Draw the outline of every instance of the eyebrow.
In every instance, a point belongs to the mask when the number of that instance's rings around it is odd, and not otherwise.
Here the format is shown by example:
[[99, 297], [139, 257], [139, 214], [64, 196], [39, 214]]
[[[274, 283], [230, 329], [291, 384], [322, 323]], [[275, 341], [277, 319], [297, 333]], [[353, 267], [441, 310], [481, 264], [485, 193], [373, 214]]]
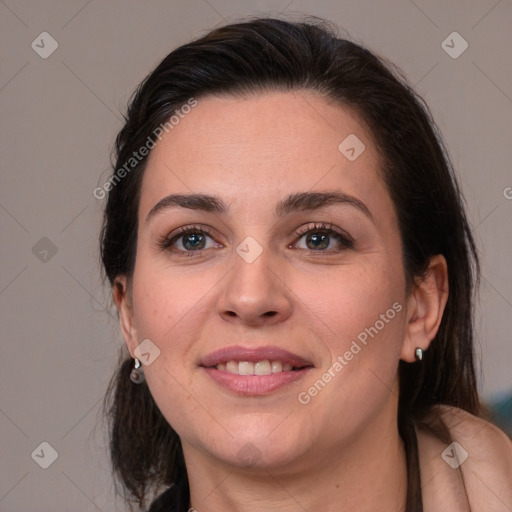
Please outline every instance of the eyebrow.
[[[373, 221], [373, 217], [367, 206], [360, 200], [355, 197], [341, 191], [335, 190], [326, 192], [304, 192], [291, 194], [277, 203], [275, 209], [276, 216], [282, 217], [293, 212], [302, 211], [314, 211], [335, 204], [347, 204], [358, 209]], [[205, 194], [172, 194], [163, 198], [153, 206], [146, 218], [146, 223], [158, 213], [170, 208], [179, 207], [224, 215], [229, 212], [229, 207], [222, 199], [216, 196]]]

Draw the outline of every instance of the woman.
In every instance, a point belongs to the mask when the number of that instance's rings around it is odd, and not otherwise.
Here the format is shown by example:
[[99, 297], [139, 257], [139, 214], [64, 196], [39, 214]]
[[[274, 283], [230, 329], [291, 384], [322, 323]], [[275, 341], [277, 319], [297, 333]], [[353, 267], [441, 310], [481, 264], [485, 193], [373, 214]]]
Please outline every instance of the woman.
[[102, 235], [102, 261], [113, 291], [127, 348], [104, 403], [111, 422], [111, 458], [127, 498], [152, 511], [354, 510], [371, 511], [509, 510], [512, 506], [512, 443], [504, 433], [480, 417], [473, 358], [472, 298], [480, 267], [458, 185], [428, 109], [395, 70], [364, 48], [336, 37], [333, 29], [320, 19], [297, 24], [269, 18], [221, 27], [169, 54], [139, 87], [129, 107], [125, 125], [117, 137], [115, 170], [105, 189], [109, 192]]

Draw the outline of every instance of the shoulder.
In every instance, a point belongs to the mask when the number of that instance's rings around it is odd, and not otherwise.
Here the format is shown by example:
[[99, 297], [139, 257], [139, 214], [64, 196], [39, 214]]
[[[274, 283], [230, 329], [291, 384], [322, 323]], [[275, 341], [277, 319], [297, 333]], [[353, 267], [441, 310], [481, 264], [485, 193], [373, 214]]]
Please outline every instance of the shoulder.
[[452, 440], [466, 447], [466, 451], [468, 451], [468, 461], [471, 457], [474, 463], [481, 463], [490, 462], [497, 467], [506, 472], [510, 478], [509, 483], [512, 483], [512, 441], [505, 433], [492, 423], [482, 418], [473, 415], [468, 412], [458, 408], [444, 405], [438, 405], [437, 408], [450, 433]]
[[512, 509], [512, 440], [500, 429], [485, 419], [477, 417], [459, 408], [443, 405], [438, 405], [432, 408], [431, 415], [439, 417], [446, 426], [450, 439], [436, 442], [430, 440], [431, 456], [437, 457], [437, 465], [443, 467], [444, 473], [449, 474], [455, 470], [460, 470], [457, 475], [451, 474], [452, 481], [456, 481], [458, 475], [463, 481], [463, 486], [472, 511], [495, 512]]

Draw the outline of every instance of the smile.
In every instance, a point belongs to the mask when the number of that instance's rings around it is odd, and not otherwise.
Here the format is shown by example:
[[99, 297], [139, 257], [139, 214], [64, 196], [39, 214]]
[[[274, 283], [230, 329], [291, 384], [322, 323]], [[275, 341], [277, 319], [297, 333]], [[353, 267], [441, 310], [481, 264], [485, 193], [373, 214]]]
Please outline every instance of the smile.
[[297, 355], [277, 347], [246, 347], [234, 346], [218, 350], [202, 359], [200, 365], [211, 379], [220, 386], [238, 395], [255, 396], [268, 394], [302, 378], [310, 370], [315, 367], [311, 362]]
[[214, 367], [218, 370], [225, 371], [232, 374], [243, 375], [269, 375], [277, 373], [295, 371], [301, 368], [288, 363], [284, 363], [278, 360], [263, 360], [255, 362], [249, 361], [239, 361], [232, 360], [220, 363]]

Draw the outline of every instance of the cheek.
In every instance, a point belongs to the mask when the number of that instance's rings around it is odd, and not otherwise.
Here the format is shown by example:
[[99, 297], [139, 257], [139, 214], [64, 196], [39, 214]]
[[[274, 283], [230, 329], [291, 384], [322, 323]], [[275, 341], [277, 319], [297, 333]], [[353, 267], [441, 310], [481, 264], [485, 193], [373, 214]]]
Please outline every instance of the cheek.
[[[324, 337], [330, 356], [330, 361], [325, 361], [322, 369], [330, 374], [324, 376], [329, 382], [327, 392], [322, 391], [314, 407], [319, 407], [318, 414], [323, 414], [322, 407], [327, 403], [336, 403], [337, 413], [332, 412], [337, 421], [346, 421], [343, 411], [360, 411], [362, 420], [385, 403], [395, 380], [404, 333], [404, 317], [405, 309], [401, 269], [397, 265], [395, 269], [383, 259], [378, 262], [376, 257], [369, 265], [347, 268], [340, 272], [336, 280], [323, 279], [322, 291], [315, 287], [315, 293], [310, 292], [308, 300], [322, 326], [328, 326], [331, 335]], [[308, 293], [304, 287], [303, 293]]]
[[213, 284], [197, 276], [174, 273], [172, 279], [164, 270], [144, 268], [140, 259], [141, 264], [134, 274], [133, 288], [134, 320], [139, 341], [148, 338], [159, 348], [159, 356], [149, 366], [144, 369], [147, 382], [155, 402], [166, 419], [180, 435], [186, 434], [204, 412], [193, 397], [199, 395], [193, 392], [196, 355], [205, 317], [212, 308], [208, 293]]
[[194, 320], [203, 310], [208, 301], [208, 292], [212, 287], [209, 277], [203, 274], [199, 275], [186, 271], [170, 273], [168, 269], [147, 265], [142, 260], [134, 274], [133, 291], [134, 319], [139, 338], [150, 337], [162, 350], [174, 352], [181, 349], [187, 345], [187, 339], [194, 336], [194, 331], [199, 329], [201, 324]]
[[347, 270], [339, 273], [337, 280], [324, 280], [322, 293], [315, 288], [315, 294], [310, 291], [308, 301], [321, 325], [327, 326], [331, 334], [323, 338], [330, 353], [330, 359], [322, 364], [323, 375], [317, 380], [301, 388], [303, 400], [311, 400], [309, 405], [311, 413], [320, 418], [332, 429], [333, 436], [343, 429], [352, 430], [355, 424], [364, 424], [388, 402], [397, 374], [397, 369], [404, 333], [405, 300], [399, 266], [396, 273], [391, 272], [386, 264], [375, 264]]
[[[291, 285], [295, 293], [313, 314], [312, 316], [330, 341], [331, 351], [345, 351], [348, 343], [362, 332], [378, 323], [377, 328], [384, 333], [391, 331], [392, 323], [396, 329], [399, 323], [393, 321], [401, 316], [396, 313], [405, 298], [401, 293], [401, 278], [400, 273], [390, 271], [389, 266], [381, 262], [371, 261], [366, 265], [341, 267], [333, 274], [302, 277]], [[400, 304], [393, 309], [394, 302]]]
[[159, 356], [145, 371], [147, 379], [156, 400], [162, 399], [167, 404], [191, 407], [186, 400], [191, 397], [187, 391], [193, 389], [195, 373], [203, 348], [203, 344], [211, 338], [221, 339], [222, 333], [217, 332], [215, 322], [209, 322], [206, 334], [205, 329], [208, 319], [216, 312], [215, 289], [223, 274], [216, 272], [201, 272], [185, 269], [176, 270], [156, 263], [142, 254], [134, 273], [133, 286], [134, 321], [139, 342], [148, 337], [159, 349]]

